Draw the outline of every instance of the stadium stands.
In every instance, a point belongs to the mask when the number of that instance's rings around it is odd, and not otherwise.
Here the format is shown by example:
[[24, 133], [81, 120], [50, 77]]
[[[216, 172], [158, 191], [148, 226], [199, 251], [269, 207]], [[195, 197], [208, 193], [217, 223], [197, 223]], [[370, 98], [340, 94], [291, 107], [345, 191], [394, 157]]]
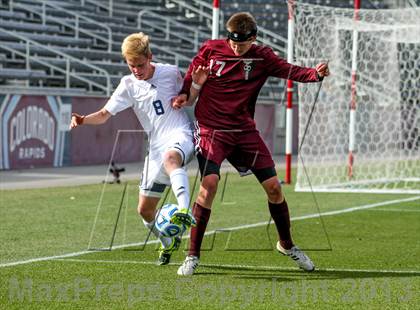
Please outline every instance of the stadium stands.
[[[0, 63], [2, 70], [0, 77], [0, 91], [31, 89], [32, 92], [41, 88], [48, 93], [63, 93], [63, 89], [71, 93], [109, 94], [122, 76], [128, 72], [120, 54], [120, 45], [123, 38], [129, 33], [143, 31], [151, 35], [155, 61], [178, 64], [184, 72], [201, 43], [211, 37], [211, 14], [202, 12], [198, 1], [191, 1], [196, 6], [187, 8], [174, 1], [135, 1], [125, 0], [114, 2], [111, 10], [104, 3], [93, 0], [46, 1], [10, 0], [10, 7], [0, 6], [0, 38], [2, 42], [0, 49]], [[265, 88], [263, 96], [270, 98], [273, 88]], [[271, 38], [264, 38], [266, 44]]]
[[[3, 44], [0, 48], [2, 73], [0, 77], [0, 90], [8, 89], [12, 86], [23, 86], [27, 88], [54, 87], [74, 88], [96, 94], [108, 94], [115, 87], [122, 75], [128, 72], [120, 54], [121, 40], [129, 33], [141, 30], [152, 35], [154, 58], [158, 61], [178, 64], [182, 69], [186, 69], [200, 41], [209, 36], [209, 29], [201, 38], [197, 36], [194, 50], [190, 34], [183, 34], [181, 26], [185, 27], [184, 32], [189, 28], [185, 24], [199, 28], [199, 22], [192, 23], [190, 19], [186, 20], [181, 13], [172, 12], [165, 7], [163, 1], [122, 1], [114, 5], [112, 16], [94, 1], [85, 0], [85, 5], [81, 5], [81, 1], [39, 1], [15, 0], [10, 2], [10, 8], [0, 7], [0, 38]], [[168, 36], [165, 32], [166, 20], [170, 20], [172, 24], [170, 30], [179, 36]], [[139, 11], [152, 9], [159, 14], [144, 11], [141, 28], [138, 27]], [[105, 69], [106, 74], [97, 74]], [[69, 69], [68, 62], [73, 62]], [[103, 87], [95, 87], [99, 83]], [[108, 79], [112, 82], [107, 86]], [[66, 79], [71, 81], [66, 85]], [[108, 86], [110, 91], [104, 91]], [[71, 74], [65, 72], [70, 69]]]
[[[260, 26], [264, 27], [285, 37], [287, 37], [287, 20], [288, 18], [286, 1], [270, 0], [245, 0], [241, 1], [233, 0], [224, 0], [222, 3], [222, 8], [227, 16], [239, 10], [252, 12], [257, 19]], [[301, 2], [305, 2], [315, 4], [332, 6], [337, 7], [350, 8], [354, 7], [354, 0], [301, 0]], [[363, 0], [362, 2], [363, 8], [371, 9], [372, 8], [389, 8], [389, 2], [396, 2], [393, 1]]]
[[[211, 37], [212, 0], [113, 0], [10, 0], [0, 2], [0, 94], [3, 113], [0, 117], [3, 124], [12, 124], [11, 119], [34, 103], [49, 113], [50, 117], [58, 121], [70, 116], [71, 109], [82, 112], [86, 103], [99, 107], [116, 86], [122, 76], [129, 72], [121, 56], [120, 47], [122, 39], [132, 32], [143, 31], [151, 36], [154, 61], [176, 64], [185, 72], [200, 43]], [[269, 45], [281, 56], [286, 57], [288, 15], [286, 1], [280, 0], [222, 0], [220, 33], [224, 36], [224, 22], [233, 13], [240, 11], [250, 11], [256, 16], [259, 26], [258, 43]], [[259, 109], [268, 111], [257, 116], [257, 122], [265, 127], [267, 143], [273, 145], [273, 153], [282, 152], [285, 127], [284, 90], [285, 80], [269, 79], [263, 88], [258, 99]], [[65, 151], [69, 149], [67, 128], [60, 128], [57, 132], [57, 142], [52, 159], [44, 158], [36, 165], [46, 165], [47, 159], [51, 165], [80, 164], [80, 161], [73, 161]], [[7, 160], [20, 157], [20, 151], [45, 148], [43, 143], [8, 151], [9, 144], [6, 139], [0, 153], [0, 168], [29, 167], [28, 162]], [[362, 0], [363, 8], [376, 8], [415, 5], [420, 5], [420, 0]], [[301, 0], [311, 3], [344, 7], [353, 7], [353, 0]], [[0, 127], [0, 136], [11, 137], [14, 129], [10, 125], [4, 132], [5, 126]], [[297, 146], [297, 136], [294, 136], [293, 147]], [[49, 106], [57, 107], [51, 112]]]
[[[192, 57], [196, 52], [200, 43], [211, 36], [211, 4], [198, 0], [193, 0], [188, 2], [176, 0], [128, 0], [112, 1], [113, 5], [110, 9], [108, 1], [86, 0], [50, 1], [10, 0], [8, 6], [4, 5], [0, 6], [0, 65], [2, 69], [0, 76], [0, 92], [15, 86], [34, 89], [42, 88], [46, 91], [55, 93], [54, 87], [61, 88], [57, 91], [62, 94], [62, 88], [72, 93], [76, 90], [93, 94], [108, 95], [116, 85], [121, 77], [128, 72], [120, 54], [120, 42], [128, 33], [143, 31], [152, 36], [152, 48], [155, 60], [179, 65], [181, 70], [185, 71]], [[265, 0], [246, 0], [242, 1], [224, 0], [222, 4], [222, 11], [225, 19], [236, 11], [250, 11], [257, 17], [260, 27], [259, 37], [261, 43], [270, 45], [285, 57], [287, 30], [287, 6], [285, 1]], [[268, 99], [273, 98], [282, 92], [278, 82], [269, 81], [260, 98]], [[353, 5], [353, 0], [305, 0], [312, 3], [348, 7]], [[383, 7], [388, 1], [363, 1], [366, 7]]]

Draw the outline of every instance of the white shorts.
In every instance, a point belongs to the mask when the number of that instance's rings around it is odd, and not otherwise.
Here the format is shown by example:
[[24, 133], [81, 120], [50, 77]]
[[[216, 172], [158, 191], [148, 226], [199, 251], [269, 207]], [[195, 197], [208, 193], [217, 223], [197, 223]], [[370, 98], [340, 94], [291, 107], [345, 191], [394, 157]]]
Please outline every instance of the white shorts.
[[183, 169], [186, 169], [186, 165], [190, 162], [194, 154], [194, 147], [192, 134], [183, 132], [180, 132], [170, 137], [164, 144], [157, 148], [152, 148], [149, 152], [148, 156], [146, 156], [140, 184], [140, 194], [144, 196], [160, 198], [166, 187], [170, 185], [170, 179], [165, 170], [163, 164], [163, 157], [164, 153], [170, 150], [175, 150], [180, 154], [183, 160]]

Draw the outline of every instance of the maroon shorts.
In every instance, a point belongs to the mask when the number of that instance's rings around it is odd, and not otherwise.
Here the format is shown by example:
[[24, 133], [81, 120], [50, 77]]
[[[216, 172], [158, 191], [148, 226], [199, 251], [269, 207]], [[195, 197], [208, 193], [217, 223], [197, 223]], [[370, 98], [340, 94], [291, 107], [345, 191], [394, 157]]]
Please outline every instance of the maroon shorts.
[[195, 150], [205, 158], [214, 162], [220, 166], [225, 158], [240, 171], [253, 170], [257, 170], [275, 166], [270, 152], [256, 129], [252, 131], [230, 130], [215, 130], [204, 127], [196, 122], [195, 139]]

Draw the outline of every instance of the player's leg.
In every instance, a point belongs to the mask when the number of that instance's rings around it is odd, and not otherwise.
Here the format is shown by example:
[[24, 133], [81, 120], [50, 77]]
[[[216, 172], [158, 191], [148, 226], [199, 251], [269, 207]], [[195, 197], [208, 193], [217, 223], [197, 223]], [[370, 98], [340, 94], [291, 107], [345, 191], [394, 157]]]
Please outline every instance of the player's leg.
[[267, 194], [269, 210], [275, 224], [279, 236], [279, 240], [276, 247], [279, 252], [292, 258], [297, 263], [299, 267], [307, 271], [313, 271], [315, 267], [310, 258], [293, 243], [290, 230], [291, 226], [288, 205], [282, 191], [281, 186], [275, 171], [274, 166], [270, 168], [266, 168], [253, 171]]
[[157, 229], [154, 224], [156, 213], [156, 207], [168, 183], [166, 174], [161, 170], [161, 161], [159, 155], [157, 158], [153, 156], [155, 154], [149, 154], [149, 158], [145, 162], [146, 164], [143, 170], [140, 191], [138, 209], [138, 213], [143, 219], [145, 225], [160, 241], [161, 245], [159, 255], [158, 264], [163, 265], [168, 264], [173, 251], [179, 248], [181, 241], [181, 237], [171, 238], [162, 236]]
[[138, 214], [142, 217], [144, 225], [159, 239], [164, 247], [169, 247], [172, 242], [172, 238], [165, 237], [160, 235], [157, 229], [154, 224], [155, 220], [156, 212], [156, 207], [160, 199], [161, 198], [155, 197], [150, 197], [143, 195], [139, 195]]
[[143, 218], [143, 222], [147, 229], [151, 231], [159, 240], [161, 244], [158, 261], [157, 264], [161, 265], [165, 265], [169, 263], [172, 253], [179, 248], [181, 242], [181, 238], [171, 238], [162, 236], [159, 232], [155, 226], [156, 207], [160, 199], [159, 197], [149, 197], [144, 195], [140, 195], [139, 198], [138, 211], [139, 215]]
[[197, 158], [202, 179], [198, 196], [193, 206], [193, 215], [196, 221], [196, 226], [191, 228], [190, 235], [190, 246], [188, 255], [183, 263], [178, 270], [178, 275], [192, 275], [197, 267], [199, 262], [200, 252], [201, 246], [210, 216], [212, 203], [216, 194], [220, 177], [220, 169], [222, 161], [233, 151], [236, 141], [236, 131], [232, 133], [221, 131], [216, 131], [204, 127], [196, 123], [195, 142], [195, 148], [197, 152]]
[[200, 252], [201, 246], [210, 216], [212, 203], [216, 194], [218, 186], [220, 170], [220, 166], [214, 162], [206, 159], [199, 153], [197, 156], [202, 177], [200, 188], [197, 199], [193, 206], [193, 215], [196, 221], [196, 226], [191, 228], [190, 237], [190, 246], [188, 255], [183, 263], [178, 270], [178, 275], [192, 275], [199, 264]]
[[277, 228], [279, 235], [279, 239], [283, 247], [289, 249], [294, 245], [290, 233], [290, 222], [287, 204], [284, 199], [280, 185], [276, 174], [274, 162], [270, 153], [264, 142], [257, 131], [242, 134], [238, 142], [238, 146], [228, 159], [235, 167], [250, 168], [261, 184], [267, 194], [269, 209]]
[[163, 167], [169, 178], [171, 186], [177, 200], [180, 212], [176, 212], [171, 219], [174, 223], [183, 224], [187, 226], [195, 225], [195, 221], [192, 216], [192, 212], [190, 204], [190, 199], [189, 180], [186, 169], [186, 166], [193, 157], [194, 150], [194, 146], [192, 142], [192, 135], [191, 131], [180, 131], [175, 133], [167, 145], [167, 147], [162, 156], [163, 160]]
[[254, 173], [260, 181], [267, 195], [269, 210], [272, 217], [277, 228], [279, 237], [279, 241], [283, 248], [288, 249], [292, 248], [294, 244], [293, 243], [290, 231], [290, 219], [288, 207], [287, 203], [283, 195], [279, 180], [276, 175], [274, 167], [257, 170]]
[[297, 262], [299, 267], [308, 271], [312, 271], [314, 266], [310, 259], [298, 247], [294, 246], [290, 230], [290, 219], [288, 206], [284, 196], [275, 170], [275, 166], [271, 154], [258, 132], [244, 133], [240, 142], [240, 153], [236, 156], [240, 156], [241, 160], [237, 161], [247, 164], [245, 166], [251, 165], [251, 169], [264, 189], [267, 195], [269, 210], [277, 229], [279, 237], [277, 248], [281, 253], [287, 255]]
[[140, 194], [139, 198], [138, 211], [139, 215], [143, 218], [143, 222], [147, 229], [151, 231], [159, 240], [161, 244], [159, 252], [158, 265], [165, 265], [170, 262], [170, 258], [173, 252], [179, 248], [181, 242], [181, 238], [177, 237], [175, 238], [165, 237], [161, 235], [155, 226], [156, 207], [161, 197], [148, 196]]
[[196, 226], [191, 228], [190, 239], [190, 244], [189, 255], [200, 257], [200, 251], [202, 242], [204, 235], [210, 216], [212, 203], [216, 194], [219, 180], [219, 174], [210, 174], [203, 177], [197, 199], [193, 207], [193, 215], [196, 221]]
[[184, 160], [182, 155], [177, 150], [171, 149], [163, 153], [163, 163], [165, 170], [168, 175], [170, 179], [171, 187], [177, 200], [179, 208], [187, 212], [190, 208], [190, 198], [189, 181], [188, 176], [186, 170], [182, 168]]

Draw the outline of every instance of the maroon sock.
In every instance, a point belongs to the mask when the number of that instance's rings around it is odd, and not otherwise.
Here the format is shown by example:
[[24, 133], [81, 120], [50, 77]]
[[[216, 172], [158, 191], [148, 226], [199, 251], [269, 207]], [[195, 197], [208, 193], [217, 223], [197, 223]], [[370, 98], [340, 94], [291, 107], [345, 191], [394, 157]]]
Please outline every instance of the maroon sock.
[[211, 212], [211, 209], [207, 209], [196, 203], [194, 203], [193, 208], [193, 214], [197, 223], [196, 226], [191, 228], [190, 238], [190, 244], [189, 255], [200, 257], [200, 253], [201, 245], [203, 239], [207, 224], [209, 220]]
[[281, 246], [286, 249], [290, 249], [293, 245], [293, 243], [290, 232], [290, 219], [288, 207], [286, 200], [281, 203], [277, 204], [268, 202], [270, 213], [275, 223], [279, 236]]

